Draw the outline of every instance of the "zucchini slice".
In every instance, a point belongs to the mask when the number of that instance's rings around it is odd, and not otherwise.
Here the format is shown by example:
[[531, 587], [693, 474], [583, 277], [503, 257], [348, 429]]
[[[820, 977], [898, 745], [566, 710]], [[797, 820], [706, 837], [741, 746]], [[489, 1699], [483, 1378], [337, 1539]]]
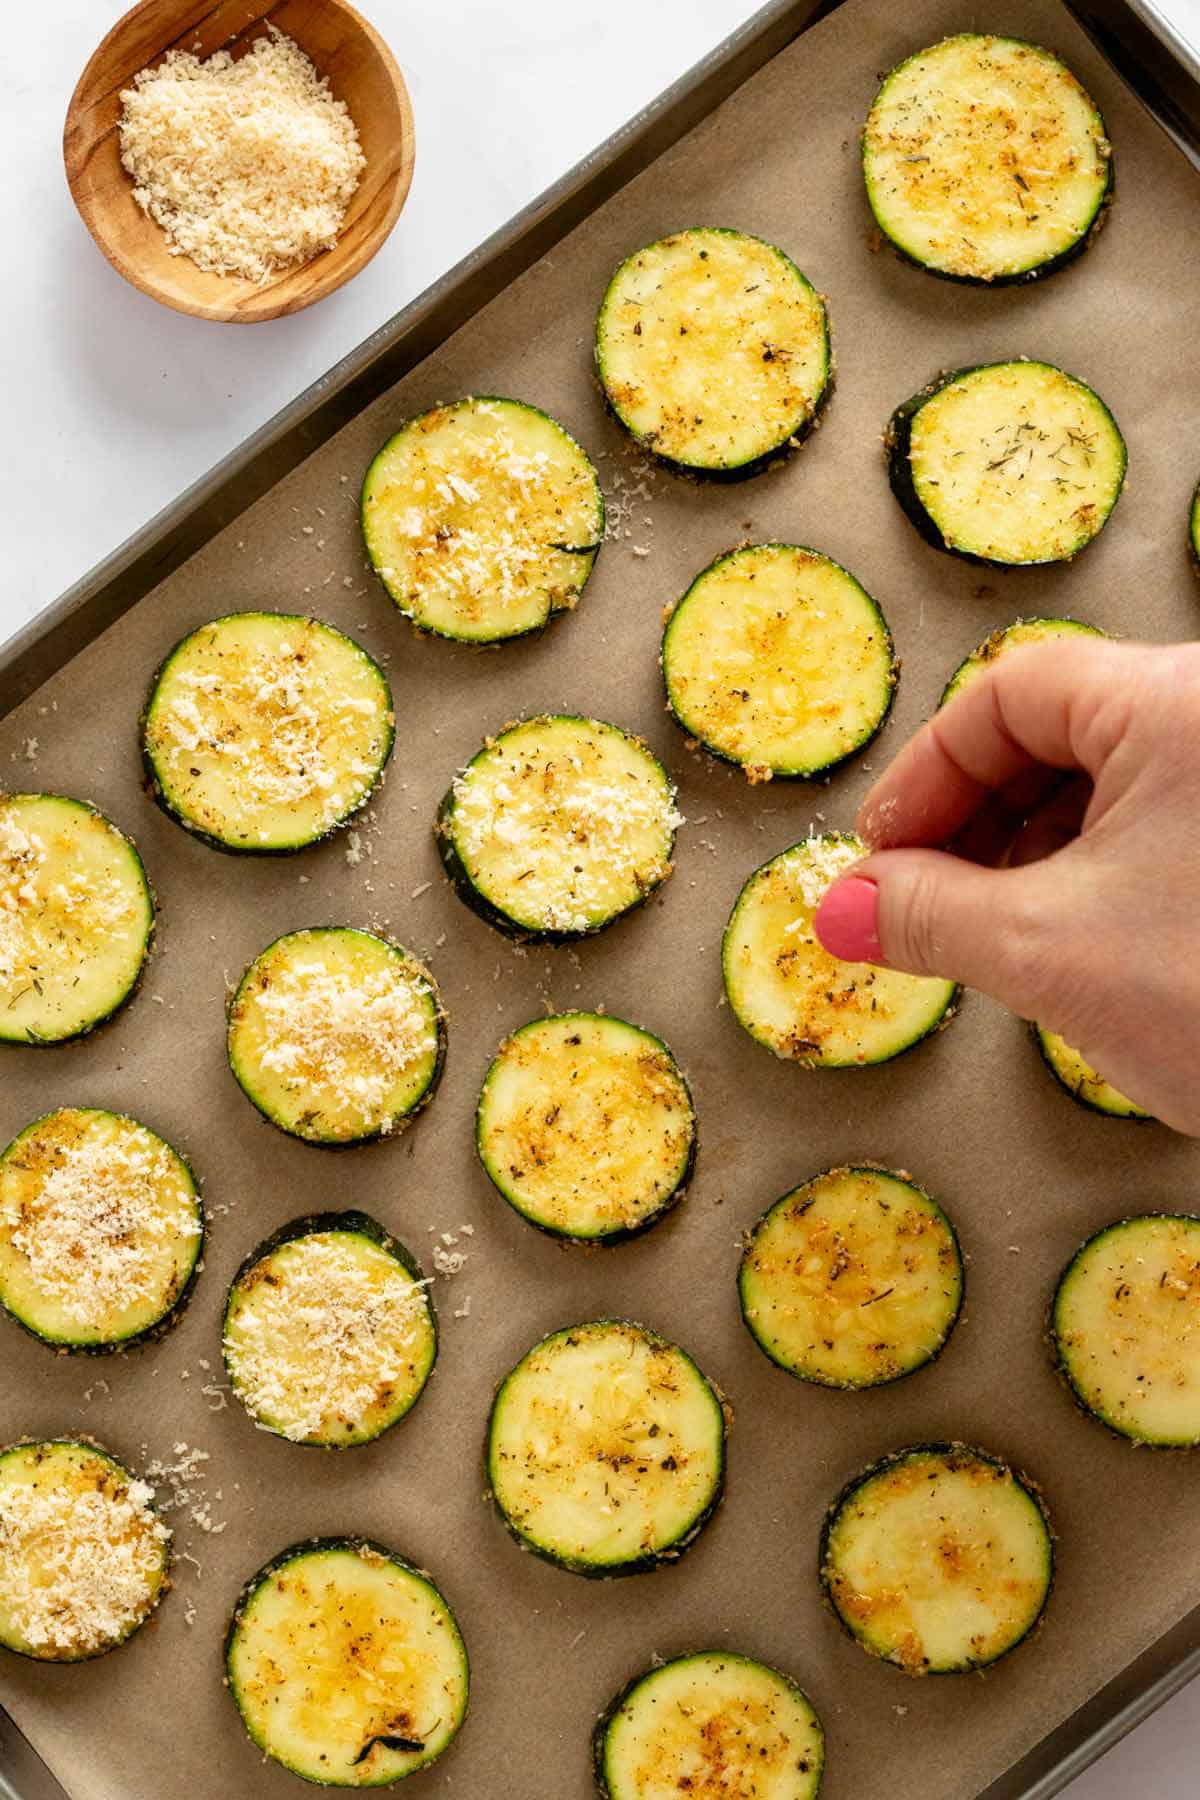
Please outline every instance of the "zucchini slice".
[[1058, 1366], [1082, 1408], [1116, 1432], [1138, 1444], [1185, 1448], [1200, 1444], [1200, 1217], [1152, 1214], [1120, 1220], [1096, 1233], [1075, 1254], [1060, 1278], [1051, 1308], [1051, 1335]]
[[604, 1800], [733, 1800], [814, 1800], [821, 1787], [825, 1753], [822, 1725], [806, 1695], [789, 1677], [769, 1665], [737, 1653], [715, 1650], [691, 1653], [654, 1666], [630, 1682], [599, 1720], [592, 1740], [597, 1784]]
[[881, 1459], [850, 1483], [827, 1514], [821, 1541], [820, 1575], [827, 1596], [842, 1625], [866, 1651], [911, 1675], [959, 1673], [983, 1668], [1016, 1647], [1037, 1625], [1049, 1597], [1054, 1571], [1053, 1539], [1044, 1506], [1030, 1481], [999, 1459], [963, 1444], [934, 1444], [912, 1448]]
[[306, 1541], [284, 1550], [246, 1584], [235, 1608], [226, 1640], [227, 1682], [249, 1737], [260, 1750], [295, 1774], [318, 1785], [353, 1788], [386, 1786], [436, 1761], [450, 1745], [467, 1714], [469, 1683], [468, 1654], [452, 1611], [431, 1578], [379, 1543], [349, 1537]]
[[1099, 627], [1067, 617], [1019, 618], [1011, 624], [994, 631], [966, 657], [954, 672], [943, 691], [939, 704], [943, 706], [972, 682], [1005, 652], [1029, 644], [1043, 642], [1061, 636], [1079, 635], [1106, 635]]
[[142, 1625], [169, 1587], [170, 1531], [155, 1510], [152, 1489], [92, 1443], [63, 1439], [19, 1443], [0, 1451], [0, 1646], [39, 1661], [73, 1662], [104, 1654], [126, 1640]]
[[0, 1043], [49, 1044], [83, 1036], [111, 1017], [132, 994], [147, 955], [154, 926], [154, 902], [143, 865], [134, 844], [106, 817], [86, 802], [54, 794], [0, 793]]
[[341, 1448], [371, 1442], [406, 1415], [423, 1392], [437, 1356], [436, 1322], [426, 1282], [412, 1255], [369, 1215], [347, 1210], [293, 1220], [255, 1249], [238, 1270], [229, 1290], [223, 1329], [224, 1360], [232, 1390], [259, 1426], [295, 1443]]
[[485, 1460], [493, 1499], [503, 1522], [523, 1547], [573, 1573], [601, 1577], [640, 1573], [679, 1558], [697, 1537], [720, 1501], [724, 1468], [725, 1414], [716, 1391], [687, 1354], [649, 1329], [628, 1321], [607, 1319], [558, 1330], [534, 1346], [501, 1383], [491, 1409]]
[[39, 1340], [62, 1350], [110, 1351], [159, 1335], [178, 1317], [195, 1281], [204, 1240], [204, 1213], [192, 1172], [178, 1152], [142, 1124], [125, 1116], [95, 1109], [62, 1108], [33, 1121], [0, 1154], [0, 1306]]
[[1112, 190], [1112, 157], [1103, 119], [1090, 96], [1059, 59], [1040, 46], [1009, 37], [963, 33], [916, 52], [884, 78], [866, 122], [861, 156], [869, 204], [879, 229], [905, 259], [936, 275], [963, 282], [1000, 284], [1033, 280], [1060, 268], [1087, 246], [1103, 221]]
[[1022, 359], [957, 370], [938, 377], [894, 412], [886, 436], [889, 477], [894, 494], [913, 525], [934, 546], [969, 560], [1003, 567], [1030, 566], [1070, 560], [1086, 547], [1104, 526], [1121, 493], [1127, 462], [1126, 446], [1111, 412], [1090, 387], [1052, 364]]
[[905, 974], [870, 965], [843, 962], [831, 956], [815, 938], [812, 918], [827, 888], [868, 851], [854, 834], [828, 833], [798, 842], [757, 869], [743, 886], [725, 929], [721, 951], [725, 991], [736, 1018], [748, 1033], [776, 1055], [816, 1067], [856, 1067], [884, 1062], [913, 1046], [948, 1018], [957, 990], [954, 982]]
[[963, 1265], [955, 1230], [939, 1206], [907, 1176], [864, 1165], [828, 1170], [783, 1197], [766, 1212], [750, 1234], [739, 1269], [739, 1295], [744, 1322], [769, 1359], [801, 1379], [835, 1388], [858, 1389], [895, 1381], [938, 1357], [959, 1317], [964, 1285]]
[[1044, 1062], [1064, 1088], [1083, 1106], [1109, 1116], [1144, 1120], [1152, 1116], [1123, 1095], [1094, 1070], [1077, 1051], [1068, 1046], [1063, 1037], [1035, 1024], [1032, 1029]]
[[696, 1121], [689, 1087], [665, 1043], [619, 1018], [587, 1012], [570, 1012], [531, 1021], [504, 1040], [486, 1075], [477, 1109], [476, 1144], [483, 1167], [498, 1191], [521, 1216], [545, 1232], [567, 1241], [612, 1244], [652, 1227], [682, 1199], [695, 1159]]
[[705, 227], [681, 230], [635, 252], [616, 269], [598, 311], [595, 336], [596, 364], [608, 403], [633, 437], [662, 459], [693, 472], [746, 475], [808, 433], [831, 388], [833, 368], [825, 303], [790, 258], [774, 245], [735, 230]]
[[830, 771], [872, 740], [890, 710], [898, 670], [891, 635], [878, 605], [843, 567], [820, 553], [792, 545], [770, 544], [740, 548], [719, 558], [695, 579], [672, 614], [663, 635], [661, 657], [669, 706], [683, 729], [715, 754], [743, 768], [751, 782], [776, 776], [809, 777]]
[[298, 850], [328, 835], [367, 803], [393, 750], [394, 716], [390, 687], [381, 668], [354, 640], [319, 620], [282, 612], [245, 612], [216, 619], [183, 638], [168, 655], [154, 678], [142, 721], [143, 760], [154, 797], [171, 817], [212, 847], [232, 852], [283, 853]]
[[521, 940], [567, 940], [600, 931], [644, 901], [670, 874], [676, 827], [682, 822], [674, 804], [674, 789], [664, 769], [643, 743], [612, 724], [573, 715], [543, 715], [510, 725], [489, 740], [453, 783], [440, 808], [434, 833], [446, 872], [460, 898], [497, 930]]
[[1200, 483], [1194, 493], [1189, 515], [1189, 547], [1196, 566], [1200, 569]]
[[536, 408], [509, 398], [473, 397], [433, 409], [408, 423], [381, 448], [366, 473], [361, 496], [361, 522], [368, 558], [397, 607], [423, 632], [474, 643], [495, 643], [541, 630], [553, 616], [574, 607], [588, 580], [604, 535], [605, 513], [597, 473], [582, 448], [558, 423]]
[[444, 1021], [432, 975], [402, 948], [371, 933], [347, 925], [296, 930], [275, 940], [249, 965], [230, 1003], [227, 1051], [232, 1072], [252, 1103], [279, 1129], [313, 1144], [342, 1147], [400, 1131], [431, 1099], [444, 1061]]

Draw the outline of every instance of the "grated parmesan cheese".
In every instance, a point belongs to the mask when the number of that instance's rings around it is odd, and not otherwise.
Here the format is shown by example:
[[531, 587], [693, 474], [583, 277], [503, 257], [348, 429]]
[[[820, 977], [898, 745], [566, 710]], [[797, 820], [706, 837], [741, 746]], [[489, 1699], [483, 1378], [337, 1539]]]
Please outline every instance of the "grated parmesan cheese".
[[[617, 463], [609, 470], [610, 484], [606, 494], [605, 540], [627, 540], [631, 538], [639, 515], [643, 525], [653, 529], [653, 517], [648, 514], [639, 514], [639, 506], [655, 498], [659, 472], [646, 457], [635, 455], [627, 475]], [[650, 555], [649, 547], [632, 546], [635, 556]]]
[[177, 1282], [176, 1259], [181, 1246], [201, 1235], [203, 1227], [193, 1190], [173, 1152], [151, 1132], [134, 1122], [95, 1112], [64, 1110], [50, 1115], [22, 1138], [20, 1155], [0, 1168], [0, 1279], [5, 1275], [4, 1257], [10, 1249], [22, 1260], [21, 1280], [33, 1286], [40, 1301], [88, 1333], [103, 1333], [136, 1308], [155, 1313], [172, 1299]]
[[[149, 903], [138, 868], [130, 869], [130, 845], [113, 825], [99, 815], [53, 795], [0, 795], [0, 1010], [19, 1022], [38, 1026], [47, 1013], [57, 1027], [71, 1008], [88, 1005], [79, 990], [91, 964], [107, 965], [114, 970], [127, 961], [136, 969], [144, 952]], [[22, 1018], [15, 1009], [32, 993], [37, 997], [36, 1018]]]
[[448, 1279], [460, 1273], [465, 1265], [467, 1257], [465, 1252], [445, 1248], [441, 1245], [435, 1245], [432, 1250], [432, 1261], [438, 1274]]
[[195, 1522], [197, 1511], [209, 1512], [204, 1465], [211, 1461], [211, 1453], [180, 1440], [172, 1445], [173, 1462], [162, 1458], [154, 1458], [146, 1464], [147, 1474], [154, 1480], [165, 1484], [167, 1494], [159, 1501], [164, 1511], [185, 1511]]
[[24, 946], [27, 918], [36, 908], [38, 900], [37, 874], [46, 864], [47, 856], [44, 840], [34, 832], [26, 832], [14, 817], [0, 812], [0, 983], [14, 982]]
[[[36, 1654], [52, 1658], [92, 1653], [120, 1641], [147, 1612], [159, 1588], [170, 1531], [153, 1510], [151, 1488], [143, 1481], [118, 1482], [115, 1468], [104, 1458], [92, 1457], [81, 1447], [72, 1467], [59, 1473], [47, 1462], [45, 1480], [30, 1465], [39, 1447], [30, 1445], [23, 1476], [0, 1483], [0, 1616], [13, 1634]], [[50, 1454], [62, 1456], [64, 1446], [54, 1446]]]
[[787, 874], [810, 917], [796, 920], [785, 931], [807, 930], [811, 917], [829, 887], [854, 864], [862, 860], [866, 854], [865, 846], [855, 837], [848, 835], [807, 839], [786, 858]]
[[262, 1019], [265, 1040], [257, 1056], [262, 1069], [334, 1095], [338, 1110], [352, 1112], [366, 1124], [377, 1124], [397, 1088], [417, 1062], [435, 1052], [438, 1037], [431, 1023], [428, 985], [399, 965], [352, 971], [328, 967], [317, 959], [287, 961], [272, 972], [271, 982], [256, 995], [255, 1005]]
[[429, 412], [410, 422], [385, 448], [370, 470], [362, 497], [369, 558], [402, 611], [420, 627], [487, 642], [540, 627], [551, 613], [573, 606], [591, 571], [591, 556], [602, 530], [603, 507], [594, 471], [577, 444], [550, 419], [516, 401], [471, 398]]
[[535, 720], [500, 739], [505, 751], [476, 759], [454, 782], [453, 830], [457, 851], [477, 879], [485, 863], [488, 870], [488, 897], [514, 901], [523, 920], [535, 920], [539, 928], [566, 932], [587, 930], [596, 904], [627, 888], [647, 890], [669, 873], [668, 850], [683, 819], [675, 806], [673, 790], [663, 784], [647, 756], [645, 770], [631, 765], [627, 749], [610, 740], [603, 727], [574, 746], [532, 736], [540, 722]]
[[366, 163], [353, 120], [344, 103], [335, 99], [302, 50], [274, 26], [238, 60], [221, 50], [203, 62], [191, 53], [172, 50], [157, 68], [142, 70], [121, 94], [120, 139], [122, 164], [134, 181], [133, 198], [164, 231], [171, 255], [186, 255], [202, 270], [264, 282], [277, 270], [304, 263], [333, 246]]
[[239, 667], [228, 660], [220, 673], [203, 668], [172, 671], [170, 694], [155, 713], [157, 743], [180, 771], [198, 751], [219, 756], [222, 777], [240, 808], [248, 811], [312, 801], [320, 824], [329, 825], [339, 819], [347, 801], [340, 787], [352, 775], [357, 785], [376, 772], [371, 752], [378, 724], [371, 699], [343, 691], [344, 671], [311, 658], [299, 667], [297, 647], [286, 641], [256, 648]]
[[339, 1424], [358, 1424], [378, 1406], [384, 1394], [409, 1382], [431, 1329], [424, 1282], [413, 1278], [388, 1252], [345, 1243], [335, 1233], [312, 1233], [277, 1252], [271, 1263], [272, 1280], [257, 1280], [235, 1307], [224, 1342], [237, 1394], [253, 1416], [291, 1441], [328, 1437]]

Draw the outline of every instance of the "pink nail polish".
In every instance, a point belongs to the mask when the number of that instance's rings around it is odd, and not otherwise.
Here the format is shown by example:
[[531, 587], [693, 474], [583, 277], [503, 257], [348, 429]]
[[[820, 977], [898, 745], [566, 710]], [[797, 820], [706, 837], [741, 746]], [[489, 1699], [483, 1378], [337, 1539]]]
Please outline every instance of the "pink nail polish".
[[878, 932], [879, 893], [877, 883], [868, 877], [852, 875], [835, 882], [821, 899], [814, 915], [814, 930], [823, 948], [840, 960], [881, 964], [884, 960]]

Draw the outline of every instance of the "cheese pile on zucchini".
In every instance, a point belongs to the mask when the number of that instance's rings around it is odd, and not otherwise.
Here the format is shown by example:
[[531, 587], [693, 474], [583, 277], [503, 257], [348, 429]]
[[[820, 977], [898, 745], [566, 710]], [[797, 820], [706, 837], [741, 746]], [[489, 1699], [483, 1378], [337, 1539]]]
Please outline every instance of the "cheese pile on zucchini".
[[1122, 1220], [1095, 1234], [1077, 1252], [1060, 1278], [1051, 1309], [1051, 1332], [1058, 1365], [1082, 1407], [1118, 1433], [1140, 1444], [1179, 1447], [1200, 1445], [1200, 1218], [1152, 1213]]
[[204, 1236], [204, 1214], [191, 1172], [179, 1154], [146, 1127], [127, 1117], [97, 1110], [66, 1108], [47, 1115], [25, 1128], [0, 1156], [0, 1306], [44, 1343], [69, 1349], [112, 1350], [158, 1332], [177, 1315], [196, 1274]]
[[595, 337], [596, 362], [607, 400], [632, 435], [661, 458], [696, 472], [746, 474], [809, 431], [832, 385], [832, 360], [825, 303], [793, 262], [775, 246], [735, 230], [699, 228], [677, 232], [635, 252], [616, 270], [599, 308]]
[[829, 833], [801, 841], [756, 870], [743, 887], [725, 929], [722, 951], [725, 990], [735, 1016], [749, 1034], [777, 1055], [813, 1066], [854, 1067], [886, 1061], [914, 1045], [947, 1018], [957, 990], [953, 982], [898, 973], [874, 966], [841, 962], [824, 950], [813, 932], [812, 918], [828, 886], [868, 852], [852, 834]]
[[268, 1756], [311, 1783], [350, 1788], [386, 1786], [436, 1761], [451, 1743], [466, 1716], [469, 1684], [468, 1655], [452, 1611], [431, 1579], [382, 1545], [359, 1539], [339, 1538], [296, 1544], [271, 1561], [247, 1583], [233, 1615], [226, 1642], [227, 1685], [251, 1739]]
[[85, 802], [50, 794], [0, 794], [0, 1042], [44, 1044], [81, 1036], [109, 1018], [132, 993], [147, 954], [154, 923], [154, 906], [146, 875], [135, 847], [108, 819]]
[[608, 1015], [573, 1011], [530, 1022], [506, 1039], [489, 1069], [477, 1108], [476, 1143], [485, 1171], [504, 1198], [529, 1222], [560, 1239], [589, 1243], [614, 1243], [652, 1226], [682, 1198], [691, 1172], [695, 1147], [695, 1115], [688, 1086], [666, 1045], [649, 1033]]
[[960, 1444], [920, 1446], [882, 1459], [850, 1483], [828, 1514], [821, 1539], [821, 1580], [840, 1622], [865, 1650], [911, 1675], [966, 1672], [987, 1666], [1022, 1642], [1041, 1617], [1053, 1582], [1053, 1540], [1042, 1502], [1025, 1478], [996, 1458]]
[[839, 1388], [862, 1388], [895, 1380], [926, 1364], [941, 1352], [959, 1315], [964, 1282], [962, 1261], [954, 1228], [936, 1203], [906, 1176], [862, 1166], [829, 1170], [784, 1196], [761, 1218], [748, 1239], [739, 1271], [739, 1293], [744, 1320], [759, 1346], [778, 1365], [804, 1380]]
[[1145, 1119], [1151, 1116], [1106, 1081], [1090, 1064], [1059, 1035], [1035, 1024], [1033, 1032], [1044, 1062], [1057, 1079], [1078, 1102], [1089, 1109], [1115, 1117]]
[[349, 927], [326, 927], [290, 932], [269, 945], [248, 968], [232, 1000], [229, 1013], [228, 1056], [233, 1073], [252, 1103], [278, 1128], [311, 1142], [334, 1145], [360, 1142], [401, 1129], [432, 1097], [444, 1056], [444, 1025], [432, 977], [407, 951], [367, 932]]
[[1070, 560], [1089, 544], [1104, 526], [1120, 495], [1126, 473], [1126, 446], [1112, 414], [1092, 388], [1052, 364], [1022, 359], [961, 369], [938, 377], [894, 412], [887, 433], [889, 479], [898, 501], [917, 530], [936, 547], [971, 560], [1003, 566], [1027, 566]]
[[969, 685], [1002, 655], [1011, 650], [1027, 645], [1049, 641], [1057, 637], [1077, 635], [1105, 635], [1100, 628], [1074, 619], [1062, 617], [1019, 618], [1011, 624], [993, 632], [967, 656], [954, 672], [943, 691], [939, 704], [944, 705]]
[[1036, 45], [1012, 38], [965, 33], [944, 40], [909, 57], [884, 79], [865, 125], [862, 156], [868, 201], [879, 228], [905, 258], [937, 275], [966, 282], [999, 283], [1027, 280], [1053, 272], [1085, 248], [1102, 220], [1112, 185], [1111, 150], [1099, 109], [1075, 77], [1053, 54]]
[[824, 1736], [820, 1721], [804, 1693], [790, 1678], [768, 1665], [739, 1654], [713, 1650], [682, 1656], [654, 1667], [630, 1682], [599, 1721], [594, 1736], [594, 1762], [598, 1786], [605, 1800], [775, 1800], [814, 1800], [820, 1789], [824, 1764]]
[[16, 1444], [0, 1453], [0, 1646], [42, 1661], [77, 1661], [110, 1651], [137, 1630], [167, 1590], [170, 1532], [154, 1510], [152, 1490], [109, 1455], [91, 1444], [64, 1439]]
[[849, 573], [826, 556], [791, 544], [748, 546], [722, 556], [699, 575], [679, 602], [664, 631], [661, 656], [669, 705], [683, 729], [717, 755], [742, 767], [752, 782], [775, 775], [804, 777], [828, 772], [871, 741], [889, 712], [898, 671], [890, 633], [879, 607]]
[[211, 845], [231, 852], [285, 852], [313, 843], [344, 823], [370, 796], [391, 753], [394, 734], [392, 698], [384, 672], [359, 645], [332, 626], [298, 615], [249, 611], [217, 619], [188, 635], [170, 652], [153, 680], [142, 723], [143, 758], [153, 793], [170, 816]]
[[596, 472], [583, 450], [561, 426], [536, 408], [514, 400], [484, 397], [438, 407], [409, 422], [384, 445], [368, 469], [361, 497], [362, 530], [370, 561], [397, 606], [422, 631], [475, 643], [493, 643], [542, 629], [552, 617], [574, 606], [589, 578], [604, 534], [604, 506]]
[[261, 1427], [294, 1442], [343, 1447], [371, 1441], [404, 1416], [417, 1401], [433, 1368], [437, 1348], [436, 1325], [426, 1283], [411, 1255], [371, 1218], [358, 1212], [322, 1214], [296, 1221], [260, 1245], [239, 1269], [230, 1289], [224, 1320], [223, 1351], [232, 1390]]
[[534, 1346], [501, 1383], [492, 1407], [485, 1455], [492, 1496], [503, 1520], [521, 1545], [573, 1572], [597, 1577], [642, 1572], [683, 1554], [718, 1505], [723, 1483], [725, 1419], [720, 1398], [684, 1351], [642, 1326], [619, 1320], [601, 1320], [558, 1331]]
[[545, 715], [514, 724], [490, 739], [458, 777], [442, 802], [434, 832], [449, 880], [465, 903], [503, 934], [523, 939], [565, 939], [599, 931], [642, 902], [669, 876], [676, 828], [682, 822], [674, 804], [674, 790], [662, 766], [641, 741], [608, 723], [571, 715]]

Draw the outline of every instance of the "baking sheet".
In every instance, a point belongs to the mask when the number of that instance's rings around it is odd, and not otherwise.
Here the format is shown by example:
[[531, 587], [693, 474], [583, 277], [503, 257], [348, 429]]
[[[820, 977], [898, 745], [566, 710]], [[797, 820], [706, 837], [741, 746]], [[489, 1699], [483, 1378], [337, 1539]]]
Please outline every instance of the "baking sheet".
[[[1055, 1089], [1018, 1023], [976, 995], [940, 1038], [880, 1071], [808, 1072], [772, 1062], [722, 1007], [717, 947], [727, 910], [748, 870], [819, 822], [849, 824], [863, 786], [934, 703], [946, 674], [985, 631], [1021, 612], [1070, 612], [1115, 630], [1174, 640], [1195, 629], [1182, 526], [1200, 455], [1200, 395], [1189, 377], [1191, 295], [1200, 228], [1195, 178], [1056, 5], [1018, 0], [1001, 20], [927, 0], [895, 23], [849, 0], [148, 598], [0, 727], [0, 770], [7, 785], [67, 788], [103, 805], [137, 838], [162, 902], [159, 946], [140, 996], [92, 1043], [5, 1057], [0, 1137], [53, 1104], [108, 1104], [140, 1115], [192, 1157], [214, 1215], [205, 1273], [181, 1327], [158, 1349], [101, 1361], [54, 1358], [14, 1330], [4, 1333], [0, 1436], [88, 1429], [136, 1466], [207, 1453], [178, 1512], [178, 1587], [154, 1622], [118, 1655], [70, 1670], [4, 1662], [0, 1696], [76, 1800], [297, 1794], [296, 1779], [259, 1760], [220, 1685], [223, 1626], [239, 1582], [285, 1542], [315, 1532], [366, 1531], [431, 1569], [458, 1613], [474, 1662], [473, 1714], [453, 1751], [410, 1791], [585, 1800], [591, 1719], [633, 1670], [699, 1642], [729, 1643], [789, 1668], [811, 1692], [829, 1731], [828, 1796], [958, 1800], [975, 1793], [1200, 1599], [1200, 1532], [1191, 1459], [1134, 1452], [1078, 1417], [1051, 1375], [1040, 1339], [1048, 1287], [1074, 1245], [1103, 1220], [1140, 1206], [1192, 1207], [1200, 1152], [1181, 1138], [1084, 1114]], [[1111, 223], [1086, 258], [1042, 288], [975, 292], [936, 282], [871, 249], [854, 144], [879, 71], [947, 30], [996, 26], [1060, 47], [1102, 104], [1118, 151], [1118, 197]], [[227, 860], [190, 841], [141, 796], [134, 725], [146, 678], [175, 636], [243, 603], [315, 609], [386, 659], [398, 702], [398, 752], [358, 837], [277, 862]], [[545, 1329], [614, 1310], [642, 1318], [688, 1347], [734, 1402], [728, 1497], [716, 1520], [678, 1568], [614, 1584], [589, 1584], [520, 1554], [483, 1503], [479, 1441], [493, 1384]], [[415, 409], [469, 390], [516, 393], [560, 416], [597, 458], [618, 526], [578, 612], [537, 642], [479, 654], [412, 639], [361, 563], [354, 501], [363, 466], [380, 441]], [[779, 241], [829, 296], [840, 383], [819, 434], [781, 470], [733, 488], [694, 484], [645, 469], [603, 411], [589, 374], [590, 319], [609, 270], [627, 249], [686, 222], [734, 223]], [[905, 663], [896, 708], [880, 743], [830, 786], [747, 788], [739, 775], [688, 753], [664, 715], [655, 654], [662, 609], [713, 554], [746, 537], [806, 541], [843, 561], [882, 602]], [[1060, 1579], [1039, 1640], [983, 1679], [917, 1684], [868, 1661], [821, 1608], [814, 1575], [819, 1517], [842, 1481], [882, 1450], [945, 1434], [970, 1437], [1015, 1459], [1042, 1480], [1060, 1535]], [[445, 888], [428, 830], [438, 796], [486, 730], [524, 709], [586, 709], [645, 733], [678, 779], [684, 815], [675, 876], [644, 912], [575, 951], [516, 951], [471, 916]], [[424, 1260], [448, 1232], [467, 1262], [437, 1286], [443, 1348], [431, 1388], [409, 1420], [372, 1447], [323, 1457], [263, 1436], [220, 1391], [219, 1320], [227, 1280], [253, 1242], [299, 1211], [351, 1203], [376, 1213]], [[480, 1079], [502, 1034], [547, 1006], [604, 1005], [665, 1035], [693, 1082], [701, 1124], [698, 1175], [684, 1208], [645, 1240], [576, 1256], [539, 1237], [499, 1201], [474, 1161], [470, 1122]], [[734, 1287], [739, 1235], [775, 1196], [833, 1161], [869, 1157], [911, 1169], [948, 1206], [970, 1256], [966, 1313], [942, 1362], [894, 1389], [856, 1397], [810, 1391], [765, 1363], [740, 1324]], [[1004, 576], [943, 558], [916, 539], [887, 490], [878, 439], [891, 408], [939, 367], [1023, 352], [1060, 361], [1104, 394], [1130, 442], [1130, 481], [1110, 528], [1074, 567]], [[451, 1012], [447, 1075], [433, 1107], [403, 1139], [333, 1157], [286, 1139], [257, 1118], [223, 1066], [224, 986], [277, 931], [337, 919], [385, 928], [432, 962]]]

